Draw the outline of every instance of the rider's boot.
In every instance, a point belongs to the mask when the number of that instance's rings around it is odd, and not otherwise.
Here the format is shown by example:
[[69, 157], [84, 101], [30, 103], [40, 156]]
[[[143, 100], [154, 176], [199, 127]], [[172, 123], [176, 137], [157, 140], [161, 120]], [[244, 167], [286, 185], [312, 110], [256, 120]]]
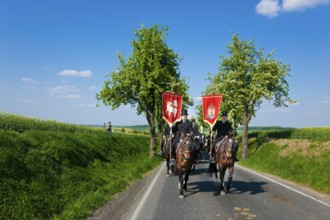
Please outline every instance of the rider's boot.
[[172, 153], [171, 160], [170, 162], [171, 166], [175, 166], [176, 162], [175, 160], [176, 156], [175, 153]]
[[199, 163], [198, 160], [198, 154], [195, 154], [194, 163], [194, 164], [198, 164]]
[[212, 154], [211, 163], [216, 163], [216, 148], [215, 144], [212, 148]]

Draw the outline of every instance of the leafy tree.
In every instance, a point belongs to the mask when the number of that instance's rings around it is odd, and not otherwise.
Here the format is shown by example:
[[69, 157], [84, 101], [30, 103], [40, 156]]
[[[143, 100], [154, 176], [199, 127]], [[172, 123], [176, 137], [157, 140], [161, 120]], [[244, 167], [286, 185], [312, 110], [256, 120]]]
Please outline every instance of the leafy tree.
[[278, 61], [273, 58], [274, 50], [265, 56], [263, 48], [256, 49], [252, 40], [248, 42], [244, 40], [240, 41], [239, 36], [234, 34], [232, 37], [232, 45], [227, 45], [227, 51], [228, 56], [220, 56], [221, 61], [216, 75], [209, 74], [208, 78], [211, 82], [206, 89], [206, 94], [224, 94], [221, 109], [227, 111], [235, 126], [243, 125], [242, 142], [243, 147], [242, 154], [242, 158], [246, 160], [248, 153], [248, 126], [251, 118], [255, 116], [257, 111], [264, 100], [272, 101], [275, 107], [283, 106], [287, 107], [289, 103], [297, 102], [289, 98], [288, 92], [289, 88], [289, 84], [284, 78], [289, 75], [290, 66]]
[[116, 53], [119, 60], [119, 66], [107, 76], [111, 78], [104, 82], [104, 86], [100, 92], [96, 96], [97, 100], [103, 102], [106, 106], [110, 106], [114, 109], [119, 108], [121, 104], [130, 105], [136, 108], [138, 115], [144, 115], [148, 121], [150, 136], [150, 156], [154, 156], [156, 152], [155, 145], [155, 140], [156, 136], [155, 129], [157, 124], [161, 126], [162, 116], [162, 92], [166, 91], [170, 91], [184, 95], [183, 100], [190, 104], [192, 102], [186, 94], [189, 88], [184, 78], [180, 78], [179, 65], [180, 60], [177, 55], [173, 50], [169, 49], [165, 41], [167, 34], [168, 28], [155, 25], [151, 28], [147, 28], [142, 25], [139, 30], [134, 30], [134, 37], [130, 43], [133, 48], [131, 56], [126, 60], [122, 54]]
[[202, 105], [198, 105], [195, 107], [196, 111], [196, 119], [198, 123], [198, 124], [203, 126], [203, 131], [205, 134], [209, 133], [210, 128], [209, 124], [205, 123], [207, 122], [204, 122], [203, 116], [203, 112]]

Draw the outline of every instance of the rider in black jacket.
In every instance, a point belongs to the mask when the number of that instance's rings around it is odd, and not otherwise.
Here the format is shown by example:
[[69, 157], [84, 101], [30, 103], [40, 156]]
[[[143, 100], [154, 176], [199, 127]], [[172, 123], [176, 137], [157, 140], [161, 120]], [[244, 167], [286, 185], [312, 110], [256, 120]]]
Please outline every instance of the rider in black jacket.
[[172, 157], [171, 162], [173, 166], [175, 163], [176, 149], [180, 139], [182, 133], [187, 134], [191, 132], [193, 132], [193, 128], [192, 123], [191, 121], [187, 119], [188, 115], [188, 111], [184, 109], [181, 114], [181, 121], [177, 122], [174, 129], [177, 130], [174, 140], [172, 144]]
[[[212, 154], [215, 155], [215, 147], [218, 142], [222, 140], [225, 136], [229, 134], [229, 132], [233, 130], [231, 123], [228, 120], [227, 122], [228, 116], [227, 112], [222, 112], [221, 117], [222, 115], [222, 120], [220, 121], [218, 120], [214, 126], [212, 130], [212, 131], [216, 131], [216, 137], [213, 143], [212, 148]], [[236, 159], [237, 147], [235, 147], [234, 152], [235, 161], [238, 161], [237, 157]]]

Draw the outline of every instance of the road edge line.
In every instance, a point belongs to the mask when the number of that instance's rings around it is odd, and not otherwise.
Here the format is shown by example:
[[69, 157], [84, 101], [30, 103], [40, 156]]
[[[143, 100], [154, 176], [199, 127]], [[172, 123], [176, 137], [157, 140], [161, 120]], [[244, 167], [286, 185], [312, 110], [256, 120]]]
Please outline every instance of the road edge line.
[[312, 196], [295, 189], [294, 189], [291, 187], [279, 182], [261, 174], [246, 168], [239, 165], [234, 165], [238, 167], [240, 167], [239, 168], [254, 174], [266, 179], [270, 181], [288, 189], [299, 194], [309, 198], [324, 205], [328, 207], [330, 207], [330, 203], [329, 205], [328, 203], [318, 199]]

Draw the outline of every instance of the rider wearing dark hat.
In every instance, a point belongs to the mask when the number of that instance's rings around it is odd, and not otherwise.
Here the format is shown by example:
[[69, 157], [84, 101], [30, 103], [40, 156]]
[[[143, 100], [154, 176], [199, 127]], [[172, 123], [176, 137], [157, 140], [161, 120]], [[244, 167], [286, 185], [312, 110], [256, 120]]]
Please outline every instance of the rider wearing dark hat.
[[172, 158], [171, 162], [173, 166], [175, 164], [175, 160], [176, 150], [178, 144], [182, 133], [187, 134], [191, 132], [193, 132], [193, 125], [191, 121], [187, 119], [188, 115], [188, 111], [185, 109], [183, 109], [181, 115], [181, 121], [180, 121], [175, 124], [175, 129], [173, 130], [177, 130], [175, 137], [172, 144], [172, 151], [171, 149], [172, 154]]
[[[229, 132], [233, 130], [231, 123], [228, 120], [227, 122], [228, 116], [227, 112], [223, 111], [221, 115], [222, 119], [221, 121], [219, 120], [217, 121], [212, 130], [212, 131], [216, 131], [216, 137], [213, 143], [212, 148], [213, 155], [215, 155], [215, 147], [218, 142], [222, 140], [225, 136], [229, 134]], [[239, 160], [236, 158], [237, 146], [234, 151], [235, 162]]]

